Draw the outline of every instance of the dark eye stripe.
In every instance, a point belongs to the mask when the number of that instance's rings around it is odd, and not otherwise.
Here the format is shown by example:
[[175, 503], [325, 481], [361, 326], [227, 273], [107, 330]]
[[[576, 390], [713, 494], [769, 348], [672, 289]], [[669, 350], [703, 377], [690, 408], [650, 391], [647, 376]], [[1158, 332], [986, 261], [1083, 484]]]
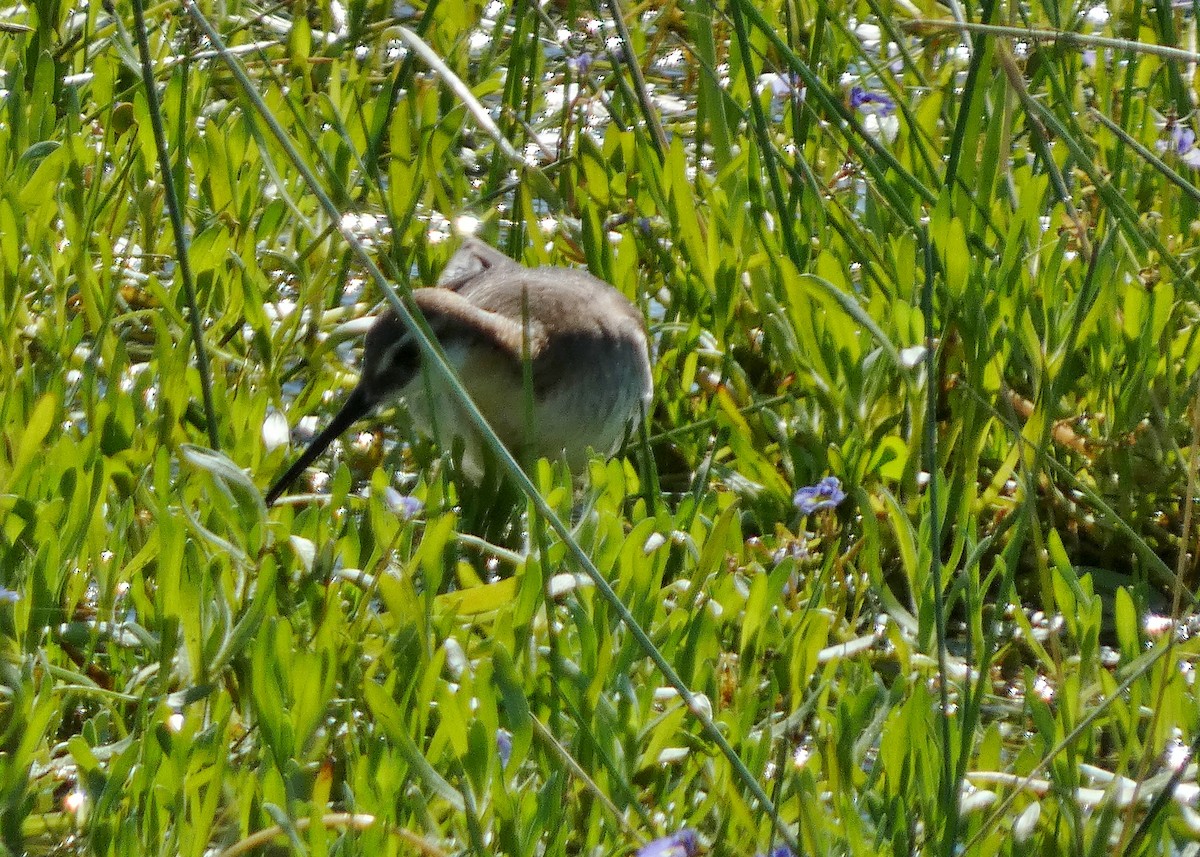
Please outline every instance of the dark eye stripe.
[[398, 339], [392, 342], [380, 353], [374, 376], [386, 390], [385, 395], [398, 393], [417, 372], [420, 362], [419, 350], [411, 334], [406, 333]]

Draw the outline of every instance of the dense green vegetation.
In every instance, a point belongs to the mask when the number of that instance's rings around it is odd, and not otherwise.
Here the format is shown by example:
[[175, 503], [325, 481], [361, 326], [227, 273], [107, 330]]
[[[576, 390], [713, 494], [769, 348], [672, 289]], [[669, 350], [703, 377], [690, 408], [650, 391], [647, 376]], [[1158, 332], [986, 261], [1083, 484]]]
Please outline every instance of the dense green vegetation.
[[[154, 99], [147, 98], [134, 6], [43, 2], [0, 12], [0, 854], [626, 854], [685, 827], [696, 832], [651, 852], [860, 854], [1191, 853], [1200, 834], [1188, 747], [1200, 738], [1193, 631], [1195, 449], [1200, 192], [1195, 185], [1196, 54], [1194, 9], [1111, 0], [1108, 6], [780, 2], [585, 4], [455, 0], [324, 5], [160, 4], [144, 11]], [[644, 307], [654, 345], [655, 407], [622, 458], [594, 462], [583, 484], [543, 461], [517, 514], [453, 475], [454, 465], [389, 411], [322, 461], [326, 477], [268, 510], [260, 493], [295, 453], [281, 425], [328, 416], [355, 381], [359, 320], [396, 288], [432, 284], [467, 226], [525, 264], [583, 265]], [[173, 225], [155, 125], [178, 197], [187, 266]], [[847, 496], [836, 498], [797, 491], [833, 475]]]

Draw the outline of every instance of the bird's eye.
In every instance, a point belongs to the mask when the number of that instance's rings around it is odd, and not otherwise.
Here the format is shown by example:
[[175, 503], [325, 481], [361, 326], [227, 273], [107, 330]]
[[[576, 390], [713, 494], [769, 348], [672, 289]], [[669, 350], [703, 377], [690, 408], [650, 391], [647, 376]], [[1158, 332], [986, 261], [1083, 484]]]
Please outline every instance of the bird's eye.
[[379, 355], [373, 374], [383, 387], [392, 388], [404, 385], [415, 373], [419, 359], [419, 353], [416, 345], [411, 336], [404, 335], [387, 346]]

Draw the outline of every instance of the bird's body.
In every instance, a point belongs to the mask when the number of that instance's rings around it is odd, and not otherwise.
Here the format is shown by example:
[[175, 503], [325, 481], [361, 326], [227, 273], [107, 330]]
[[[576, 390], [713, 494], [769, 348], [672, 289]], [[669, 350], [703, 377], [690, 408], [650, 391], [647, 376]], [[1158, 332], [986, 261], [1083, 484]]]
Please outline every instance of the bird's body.
[[[647, 409], [652, 391], [644, 321], [638, 310], [616, 289], [583, 271], [563, 268], [525, 268], [479, 241], [468, 239], [448, 264], [437, 286], [413, 290], [413, 297], [470, 396], [506, 447], [521, 461], [564, 458], [574, 470], [583, 465], [589, 449], [606, 456], [616, 453], [631, 423]], [[464, 441], [464, 469], [475, 477], [482, 472], [484, 443], [454, 396], [436, 371], [423, 371], [423, 357], [414, 334], [390, 308], [381, 314], [366, 335], [361, 379], [340, 412], [266, 495], [269, 504], [339, 435], [381, 403], [403, 398], [416, 427], [448, 447], [458, 437]]]

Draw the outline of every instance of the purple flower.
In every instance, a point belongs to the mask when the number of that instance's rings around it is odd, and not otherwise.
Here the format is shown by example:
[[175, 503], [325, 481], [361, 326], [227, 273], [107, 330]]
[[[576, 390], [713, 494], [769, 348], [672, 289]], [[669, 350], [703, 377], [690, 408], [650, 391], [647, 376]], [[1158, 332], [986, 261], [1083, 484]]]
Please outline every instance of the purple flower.
[[512, 735], [506, 729], [498, 729], [496, 733], [496, 742], [499, 759], [502, 767], [506, 767], [511, 756], [512, 746]]
[[1164, 129], [1165, 136], [1157, 141], [1156, 147], [1160, 152], [1177, 154], [1184, 163], [1191, 167], [1200, 166], [1200, 150], [1196, 146], [1196, 133], [1189, 125], [1169, 121]]
[[0, 586], [0, 603], [14, 604], [20, 600], [21, 596], [19, 592]]
[[849, 101], [851, 109], [857, 110], [864, 115], [890, 116], [895, 110], [895, 104], [892, 98], [883, 93], [866, 90], [856, 85], [850, 90]]
[[840, 480], [835, 476], [829, 476], [820, 480], [817, 484], [803, 487], [796, 492], [793, 501], [801, 514], [807, 516], [824, 509], [833, 509], [845, 499], [846, 495], [841, 486]]
[[786, 845], [782, 845], [774, 848], [765, 855], [759, 855], [759, 857], [796, 857], [793, 851]]
[[577, 74], [584, 77], [593, 63], [593, 58], [591, 54], [585, 51], [574, 57], [568, 58], [567, 63], [570, 68]]
[[398, 491], [389, 486], [385, 491], [383, 499], [390, 512], [403, 520], [410, 520], [418, 515], [423, 509], [423, 503], [418, 499], [408, 495], [403, 495]]
[[673, 834], [653, 840], [645, 845], [636, 852], [635, 857], [694, 857], [699, 851], [699, 842], [696, 832], [690, 828], [683, 828]]
[[1196, 138], [1196, 134], [1190, 127], [1177, 125], [1174, 130], [1173, 136], [1174, 148], [1180, 155], [1185, 155], [1193, 148]]

